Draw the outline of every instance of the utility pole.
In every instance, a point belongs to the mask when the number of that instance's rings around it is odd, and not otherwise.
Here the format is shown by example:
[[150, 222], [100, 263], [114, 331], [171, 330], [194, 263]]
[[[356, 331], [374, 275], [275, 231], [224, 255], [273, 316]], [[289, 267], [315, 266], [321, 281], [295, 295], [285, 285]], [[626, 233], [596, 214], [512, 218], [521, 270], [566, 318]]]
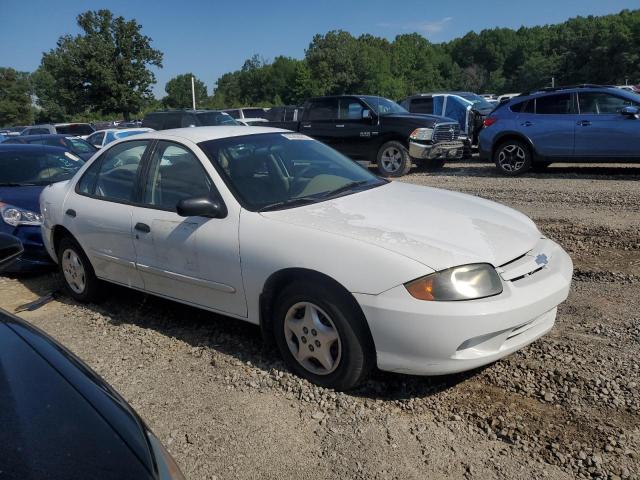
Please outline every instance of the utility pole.
[[555, 77], [552, 77], [551, 80], [551, 87], [554, 88], [555, 88]]
[[194, 111], [196, 108], [195, 90], [194, 81], [194, 76], [191, 77], [192, 95], [192, 107]]

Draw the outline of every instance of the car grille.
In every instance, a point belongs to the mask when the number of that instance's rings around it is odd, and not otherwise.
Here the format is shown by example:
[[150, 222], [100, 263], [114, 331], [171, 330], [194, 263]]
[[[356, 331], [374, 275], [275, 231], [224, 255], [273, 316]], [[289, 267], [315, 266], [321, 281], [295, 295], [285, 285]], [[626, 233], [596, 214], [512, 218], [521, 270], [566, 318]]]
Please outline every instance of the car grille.
[[457, 140], [459, 136], [460, 132], [460, 128], [458, 124], [440, 124], [435, 127], [433, 135], [433, 142], [450, 141]]

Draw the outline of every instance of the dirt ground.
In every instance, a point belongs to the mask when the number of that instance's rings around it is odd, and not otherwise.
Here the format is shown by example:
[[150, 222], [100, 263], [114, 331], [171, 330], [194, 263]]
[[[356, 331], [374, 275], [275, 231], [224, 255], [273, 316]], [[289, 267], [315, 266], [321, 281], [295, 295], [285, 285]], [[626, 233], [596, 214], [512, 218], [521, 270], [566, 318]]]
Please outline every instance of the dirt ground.
[[[551, 166], [547, 172], [516, 178], [498, 177], [488, 163], [455, 163], [436, 173], [416, 171], [402, 181], [461, 191], [505, 203], [531, 216], [545, 233], [565, 247], [574, 260], [575, 272], [570, 298], [560, 307], [556, 327], [547, 335], [522, 351], [485, 368], [461, 375], [427, 378], [377, 373], [360, 389], [345, 395], [318, 388], [288, 373], [275, 352], [262, 346], [258, 328], [115, 286], [107, 302], [84, 307], [64, 298], [21, 316], [61, 341], [100, 374], [128, 400], [170, 450], [188, 479], [280, 479], [357, 478], [368, 479], [483, 478], [525, 479], [540, 478], [640, 478], [640, 170], [638, 166], [571, 165]], [[0, 307], [10, 310], [58, 287], [55, 274], [0, 279]]]

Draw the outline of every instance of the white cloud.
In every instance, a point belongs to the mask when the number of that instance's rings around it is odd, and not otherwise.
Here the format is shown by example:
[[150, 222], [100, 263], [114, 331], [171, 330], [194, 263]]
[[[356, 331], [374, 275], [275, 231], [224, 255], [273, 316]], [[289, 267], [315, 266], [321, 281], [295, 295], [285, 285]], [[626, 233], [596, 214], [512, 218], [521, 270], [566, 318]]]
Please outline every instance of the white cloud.
[[436, 21], [419, 21], [400, 24], [386, 23], [381, 23], [377, 25], [384, 28], [398, 28], [402, 30], [416, 32], [426, 35], [436, 35], [442, 32], [453, 19], [453, 17], [445, 17]]

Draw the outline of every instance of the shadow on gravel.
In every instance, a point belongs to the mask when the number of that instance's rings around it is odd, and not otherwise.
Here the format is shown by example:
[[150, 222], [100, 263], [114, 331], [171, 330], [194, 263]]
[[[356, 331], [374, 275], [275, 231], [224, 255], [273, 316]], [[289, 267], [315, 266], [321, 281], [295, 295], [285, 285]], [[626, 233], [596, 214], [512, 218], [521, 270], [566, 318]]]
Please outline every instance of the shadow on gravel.
[[[274, 369], [287, 371], [275, 346], [266, 345], [257, 326], [241, 321], [115, 285], [109, 285], [107, 299], [101, 303], [82, 306], [90, 312], [83, 314], [90, 317], [92, 311], [108, 317], [108, 321], [114, 325], [128, 324], [147, 329], [152, 329], [164, 335], [184, 342], [195, 348], [210, 349], [231, 356], [244, 363], [248, 362], [267, 373]], [[375, 370], [362, 386], [347, 393], [353, 396], [391, 401], [427, 397], [449, 389], [475, 375], [478, 370], [461, 374], [435, 377], [420, 377], [384, 372]], [[60, 284], [56, 274], [13, 277], [38, 296], [46, 295], [57, 288]], [[62, 294], [56, 299], [60, 303], [77, 306], [75, 301]]]
[[[623, 164], [608, 165], [604, 164], [567, 164], [557, 163], [550, 166], [542, 172], [531, 172], [521, 175], [515, 178], [542, 178], [549, 179], [558, 178], [612, 180], [640, 180], [640, 167], [635, 165]], [[499, 173], [494, 164], [477, 161], [471, 161], [462, 163], [451, 162], [446, 164], [444, 168], [434, 171], [418, 165], [412, 172], [434, 176], [463, 176], [509, 178]]]

